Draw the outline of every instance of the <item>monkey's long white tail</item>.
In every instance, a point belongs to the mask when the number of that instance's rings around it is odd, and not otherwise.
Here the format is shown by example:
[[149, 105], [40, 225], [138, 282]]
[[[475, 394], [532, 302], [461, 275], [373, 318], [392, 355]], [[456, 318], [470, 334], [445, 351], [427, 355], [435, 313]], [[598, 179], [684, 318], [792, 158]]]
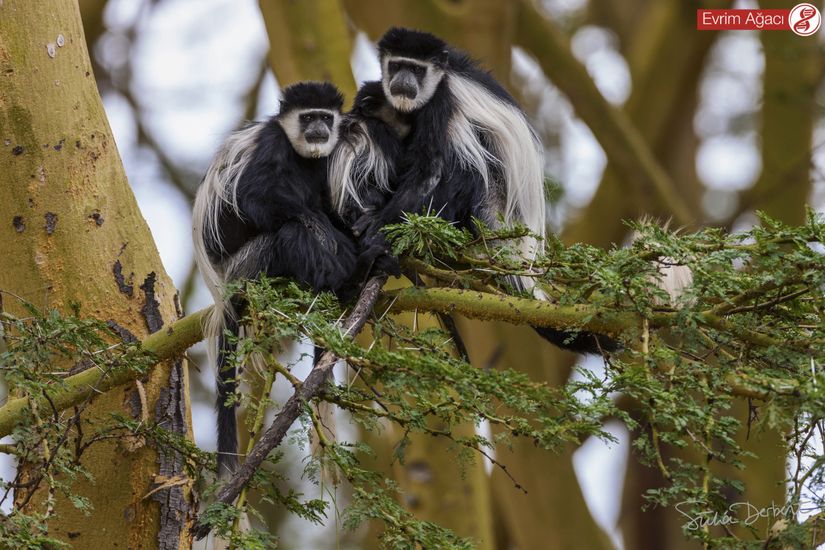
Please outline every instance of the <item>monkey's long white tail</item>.
[[217, 151], [209, 167], [197, 193], [193, 209], [193, 235], [195, 260], [206, 285], [213, 297], [215, 306], [205, 320], [204, 329], [210, 364], [217, 364], [217, 337], [223, 332], [225, 315], [229, 307], [228, 300], [223, 294], [224, 274], [221, 268], [212, 264], [207, 253], [207, 240], [213, 249], [223, 250], [220, 222], [221, 212], [228, 205], [239, 215], [236, 194], [238, 183], [242, 174], [251, 160], [258, 134], [264, 124], [253, 123], [231, 134]]
[[[456, 100], [458, 115], [451, 123], [450, 132], [457, 133], [451, 143], [458, 144], [458, 156], [470, 166], [481, 173], [488, 188], [492, 185], [490, 170], [486, 167], [492, 153], [493, 163], [498, 165], [503, 177], [505, 202], [503, 214], [506, 223], [519, 222], [529, 227], [532, 232], [543, 237], [545, 233], [544, 165], [542, 145], [522, 111], [515, 106], [495, 96], [479, 83], [471, 79], [458, 76], [450, 76], [450, 89]], [[483, 135], [488, 147], [482, 144], [479, 134]]]
[[[222, 256], [223, 248], [221, 226], [221, 214], [229, 207], [239, 215], [236, 194], [240, 178], [252, 158], [259, 131], [263, 127], [263, 123], [253, 123], [230, 135], [215, 154], [197, 193], [193, 210], [193, 235], [195, 260], [206, 285], [214, 300], [214, 306], [204, 320], [203, 328], [209, 363], [216, 366], [219, 383], [219, 401], [221, 401], [220, 343], [228, 322], [236, 318], [236, 313], [231, 306], [229, 297], [224, 295], [225, 267], [219, 263], [213, 263], [209, 256]], [[219, 478], [229, 473], [226, 468], [218, 467]], [[236, 457], [219, 457], [219, 464]], [[227, 412], [219, 409], [219, 418], [221, 412]]]
[[[481, 84], [473, 79], [450, 75], [450, 90], [456, 99], [457, 111], [450, 123], [451, 143], [455, 144], [460, 162], [482, 174], [489, 197], [503, 195], [504, 201], [502, 214], [506, 224], [520, 223], [526, 226], [537, 236], [544, 237], [545, 233], [544, 159], [543, 148], [539, 139], [521, 110], [515, 106], [495, 96]], [[524, 238], [520, 245], [522, 256], [527, 260], [535, 259], [540, 244], [533, 238]], [[534, 281], [528, 277], [521, 277], [517, 283], [518, 288], [531, 292], [540, 299], [544, 293], [536, 293]], [[504, 182], [494, 181], [490, 166], [496, 167]]]

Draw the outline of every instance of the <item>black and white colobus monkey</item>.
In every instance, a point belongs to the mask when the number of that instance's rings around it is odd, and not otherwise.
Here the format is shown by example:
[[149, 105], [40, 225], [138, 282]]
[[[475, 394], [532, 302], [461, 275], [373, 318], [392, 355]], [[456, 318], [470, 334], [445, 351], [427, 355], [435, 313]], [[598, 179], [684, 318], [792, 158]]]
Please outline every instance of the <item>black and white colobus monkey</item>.
[[[542, 145], [521, 109], [503, 87], [471, 58], [429, 33], [393, 27], [378, 42], [382, 73], [381, 83], [365, 83], [343, 125], [346, 129], [331, 161], [330, 174], [334, 205], [349, 219], [357, 218], [352, 229], [365, 243], [381, 242], [380, 227], [399, 221], [403, 213], [429, 211], [474, 232], [473, 217], [495, 229], [503, 218], [505, 224], [521, 223], [541, 238], [545, 233], [545, 207]], [[588, 333], [571, 333], [548, 328], [535, 329], [550, 342], [574, 351], [595, 353], [615, 347], [615, 343]], [[530, 278], [512, 278], [515, 287], [542, 296]], [[527, 261], [535, 256], [537, 243], [527, 237], [521, 243], [521, 252]]]
[[268, 120], [251, 124], [230, 136], [217, 153], [198, 191], [193, 212], [195, 252], [199, 269], [215, 299], [215, 305], [205, 330], [210, 342], [210, 354], [218, 366], [218, 465], [219, 477], [232, 472], [237, 464], [237, 429], [234, 405], [227, 405], [227, 400], [236, 390], [235, 369], [227, 360], [233, 349], [224, 336], [226, 328], [237, 336], [239, 311], [243, 305], [238, 298], [224, 295], [223, 286], [229, 281], [267, 276], [287, 276], [317, 291], [345, 292], [356, 276], [364, 256], [359, 256], [352, 236], [331, 208], [327, 175], [327, 158], [337, 143], [343, 97], [331, 83], [297, 83], [284, 89], [279, 113]]
[[491, 76], [468, 57], [431, 34], [393, 27], [379, 41], [384, 99], [390, 108], [378, 109], [378, 116], [397, 129], [408, 128], [409, 135], [403, 136], [404, 148], [397, 167], [395, 190], [391, 198], [382, 209], [363, 215], [354, 226], [355, 233], [373, 233], [381, 226], [398, 221], [403, 212], [419, 212], [428, 207], [446, 219], [473, 230], [472, 217], [476, 217], [492, 227], [499, 225], [499, 215], [508, 223], [521, 222], [539, 236], [544, 235], [545, 209], [543, 186], [543, 153], [541, 145], [526, 118], [513, 99]]

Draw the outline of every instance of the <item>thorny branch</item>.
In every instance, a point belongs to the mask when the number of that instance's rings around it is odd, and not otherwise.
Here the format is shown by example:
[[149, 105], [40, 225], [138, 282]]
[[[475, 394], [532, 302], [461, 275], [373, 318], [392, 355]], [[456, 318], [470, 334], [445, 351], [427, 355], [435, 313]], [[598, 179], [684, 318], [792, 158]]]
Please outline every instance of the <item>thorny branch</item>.
[[[217, 496], [216, 501], [232, 504], [271, 451], [279, 445], [294, 422], [299, 417], [303, 407], [322, 391], [338, 358], [332, 352], [326, 351], [312, 371], [282, 408], [266, 432], [262, 435], [237, 471], [230, 480], [221, 490]], [[353, 338], [362, 330], [372, 312], [386, 278], [384, 275], [369, 280], [364, 287], [352, 311], [343, 324], [343, 333]], [[194, 527], [193, 531], [197, 539], [206, 537], [210, 527], [200, 524]]]

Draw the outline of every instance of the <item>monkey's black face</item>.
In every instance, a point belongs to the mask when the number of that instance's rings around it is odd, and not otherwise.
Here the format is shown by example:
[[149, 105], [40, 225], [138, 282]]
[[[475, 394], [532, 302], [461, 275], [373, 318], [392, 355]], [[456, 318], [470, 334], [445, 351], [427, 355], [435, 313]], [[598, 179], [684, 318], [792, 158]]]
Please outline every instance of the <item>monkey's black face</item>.
[[381, 81], [368, 81], [361, 86], [355, 98], [351, 113], [355, 118], [372, 119], [377, 119], [390, 126], [399, 138], [404, 139], [409, 132], [410, 126], [406, 116], [394, 108], [387, 99]]
[[421, 65], [406, 61], [391, 61], [387, 63], [390, 82], [390, 91], [392, 95], [405, 97], [409, 99], [414, 100], [418, 94], [427, 73], [427, 66]]
[[304, 111], [299, 116], [299, 120], [300, 130], [308, 143], [318, 144], [325, 143], [329, 140], [334, 122], [335, 118], [333, 114], [327, 111]]
[[418, 109], [428, 102], [434, 93], [444, 74], [442, 69], [435, 64], [427, 61], [395, 56], [388, 56], [383, 61], [383, 73], [382, 84], [388, 99], [397, 110], [404, 112], [408, 112]]
[[336, 144], [338, 137], [338, 126], [340, 119], [340, 112], [326, 109], [302, 109], [292, 111], [279, 115], [279, 121], [296, 152], [303, 157], [312, 158], [319, 158], [328, 156]]

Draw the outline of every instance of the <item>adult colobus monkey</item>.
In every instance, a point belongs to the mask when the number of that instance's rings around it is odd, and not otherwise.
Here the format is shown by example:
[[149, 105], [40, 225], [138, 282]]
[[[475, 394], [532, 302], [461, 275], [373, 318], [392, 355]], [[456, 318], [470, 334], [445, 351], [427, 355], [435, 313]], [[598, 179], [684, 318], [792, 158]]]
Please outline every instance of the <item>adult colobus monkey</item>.
[[[366, 243], [381, 242], [380, 227], [399, 221], [404, 212], [419, 213], [427, 209], [474, 232], [473, 217], [492, 227], [520, 222], [541, 238], [545, 233], [545, 208], [542, 146], [521, 109], [498, 82], [466, 55], [429, 33], [393, 27], [378, 42], [382, 73], [381, 85], [366, 83], [347, 118], [344, 135], [332, 158], [330, 176], [335, 206], [351, 218], [351, 209], [361, 210], [352, 230]], [[535, 329], [549, 341], [573, 351], [594, 352], [615, 347], [614, 343], [583, 332], [575, 334], [547, 328]], [[536, 255], [535, 239], [524, 239], [520, 250], [527, 261]], [[530, 278], [514, 278], [515, 286], [523, 291], [535, 289]], [[373, 204], [382, 196], [389, 197], [381, 207]], [[398, 151], [392, 144], [394, 138], [402, 146]]]
[[429, 207], [446, 219], [473, 230], [472, 216], [494, 227], [499, 225], [499, 215], [507, 224], [521, 222], [539, 237], [545, 233], [545, 205], [543, 187], [543, 152], [540, 142], [514, 100], [494, 79], [467, 56], [450, 47], [440, 39], [427, 33], [393, 27], [379, 41], [382, 72], [382, 89], [391, 109], [382, 109], [379, 114], [385, 119], [388, 115], [402, 127], [409, 127], [398, 172], [395, 192], [387, 204], [375, 213], [367, 213], [354, 226], [356, 233], [369, 233], [386, 224], [396, 222], [403, 212], [418, 212]]
[[205, 332], [211, 340], [209, 349], [218, 366], [218, 470], [221, 477], [233, 471], [237, 463], [237, 429], [234, 405], [226, 402], [236, 390], [235, 368], [227, 358], [234, 348], [223, 335], [227, 329], [237, 336], [239, 311], [242, 306], [238, 298], [225, 295], [223, 287], [229, 281], [255, 278], [261, 274], [268, 276], [288, 276], [316, 291], [329, 290], [340, 294], [346, 291], [367, 254], [358, 257], [355, 243], [331, 208], [327, 180], [327, 157], [336, 145], [343, 97], [330, 83], [299, 83], [284, 89], [279, 113], [268, 120], [251, 124], [231, 135], [217, 153], [198, 191], [193, 212], [194, 238], [197, 264], [215, 300], [215, 306], [208, 320]]

